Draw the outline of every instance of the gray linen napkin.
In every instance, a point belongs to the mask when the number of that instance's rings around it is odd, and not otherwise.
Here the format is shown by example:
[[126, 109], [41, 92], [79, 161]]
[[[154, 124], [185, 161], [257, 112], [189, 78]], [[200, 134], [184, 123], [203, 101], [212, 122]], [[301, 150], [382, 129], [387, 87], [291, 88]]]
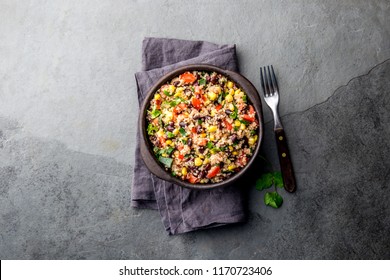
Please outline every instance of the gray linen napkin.
[[[145, 208], [158, 209], [165, 229], [171, 234], [178, 234], [205, 228], [220, 226], [244, 221], [245, 217], [244, 202], [244, 195], [238, 186], [232, 186], [211, 190], [198, 191], [186, 189], [160, 179], [149, 172], [142, 159], [139, 146], [139, 131], [137, 131], [137, 142], [135, 158], [134, 176], [132, 188], [132, 206], [138, 208]], [[197, 63], [208, 63], [226, 69], [236, 71], [238, 70], [235, 45], [218, 45], [207, 42], [159, 38], [146, 38], [143, 40], [142, 55], [143, 71], [135, 74], [138, 91], [138, 100], [140, 105], [151, 86], [163, 75], [180, 66]]]

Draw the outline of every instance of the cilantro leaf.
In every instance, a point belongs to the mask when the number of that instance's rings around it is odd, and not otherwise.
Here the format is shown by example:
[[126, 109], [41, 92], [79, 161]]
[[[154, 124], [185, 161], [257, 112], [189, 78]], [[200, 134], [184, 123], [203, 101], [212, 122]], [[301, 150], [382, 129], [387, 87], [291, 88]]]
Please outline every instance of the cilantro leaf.
[[167, 132], [167, 137], [170, 139], [175, 137], [175, 134], [171, 132]]
[[160, 156], [158, 159], [161, 163], [163, 163], [165, 167], [170, 168], [171, 168], [171, 167], [173, 160], [172, 158], [168, 158]]
[[172, 96], [170, 95], [174, 94], [166, 90], [164, 90], [163, 93], [168, 96]]
[[158, 127], [157, 127], [150, 123], [147, 128], [147, 131], [148, 135], [152, 135], [159, 130]]
[[284, 184], [281, 172], [274, 172], [273, 175], [274, 183], [276, 187], [283, 188], [284, 186]]
[[206, 143], [208, 144], [206, 145], [208, 149], [212, 149], [214, 146], [212, 142], [210, 141]]
[[198, 85], [205, 85], [206, 84], [206, 80], [203, 78], [201, 79], [200, 79], [198, 83], [200, 84]]
[[187, 134], [184, 128], [180, 128], [179, 131], [184, 137], [186, 134]]
[[264, 173], [256, 182], [256, 189], [260, 191], [266, 189], [270, 188], [273, 184], [273, 173]]
[[161, 110], [154, 109], [151, 113], [151, 116], [153, 119], [157, 117], [162, 114]]
[[282, 205], [283, 201], [283, 198], [275, 191], [273, 192], [266, 192], [265, 196], [264, 197], [264, 203], [268, 206], [270, 206], [274, 208], [278, 208]]

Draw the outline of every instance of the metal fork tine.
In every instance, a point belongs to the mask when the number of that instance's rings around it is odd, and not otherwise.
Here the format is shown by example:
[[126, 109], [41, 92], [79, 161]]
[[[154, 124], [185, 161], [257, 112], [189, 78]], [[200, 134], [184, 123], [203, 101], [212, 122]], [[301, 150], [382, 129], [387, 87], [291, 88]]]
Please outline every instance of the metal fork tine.
[[[261, 85], [263, 89], [264, 95], [264, 96], [268, 96], [269, 92], [268, 94], [268, 90], [265, 84], [265, 80], [264, 79], [262, 67], [260, 67], [260, 75]], [[265, 73], [264, 74], [265, 76]]]
[[269, 94], [271, 97], [274, 93], [271, 83], [270, 75], [269, 70], [269, 65], [268, 67], [268, 72], [266, 67], [264, 67], [264, 74], [266, 78], [266, 83], [268, 88]]
[[272, 96], [275, 93], [273, 84], [271, 76], [270, 66], [267, 66], [268, 74], [268, 81], [271, 94]]
[[271, 68], [272, 72], [271, 75], [273, 84], [274, 90], [279, 91], [278, 86], [278, 85], [275, 73], [272, 65], [271, 64]]

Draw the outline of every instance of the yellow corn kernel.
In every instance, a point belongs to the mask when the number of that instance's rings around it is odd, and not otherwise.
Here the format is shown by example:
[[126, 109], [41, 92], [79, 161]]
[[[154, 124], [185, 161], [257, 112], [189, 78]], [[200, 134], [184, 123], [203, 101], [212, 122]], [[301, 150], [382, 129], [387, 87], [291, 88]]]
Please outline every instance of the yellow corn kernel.
[[170, 85], [169, 87], [169, 91], [172, 93], [175, 92], [176, 88], [174, 85]]
[[209, 105], [211, 102], [210, 100], [206, 100], [204, 103], [205, 106]]
[[203, 133], [199, 135], [203, 138], [204, 138], [208, 135], [205, 133]]
[[218, 95], [214, 92], [209, 92], [208, 94], [208, 98], [212, 101], [216, 100], [218, 97]]
[[215, 150], [213, 149], [211, 150], [210, 151], [211, 154], [215, 154]]
[[205, 156], [201, 154], [200, 153], [199, 158], [203, 160], [205, 157]]
[[228, 168], [229, 171], [233, 171], [235, 168], [235, 166], [233, 165], [229, 165]]
[[210, 141], [215, 141], [215, 137], [212, 133], [209, 138], [210, 138]]
[[183, 87], [179, 87], [177, 88], [176, 89], [176, 93], [183, 93], [184, 92], [184, 88]]
[[225, 98], [226, 102], [230, 102], [229, 103], [233, 101], [233, 96], [230, 94], [228, 94]]
[[174, 97], [182, 97], [182, 92], [177, 92], [176, 90], [176, 94], [175, 92]]
[[205, 165], [209, 163], [210, 161], [207, 157], [205, 160], [204, 158], [203, 164], [205, 164]]
[[236, 151], [234, 151], [231, 153], [235, 156], [239, 155], [238, 154], [238, 152]]
[[233, 88], [232, 87], [229, 91], [230, 96], [231, 95], [234, 95], [235, 92]]
[[184, 114], [184, 116], [188, 117], [189, 115], [189, 113], [187, 112], [182, 113]]
[[246, 125], [245, 124], [241, 124], [240, 127], [241, 130], [245, 130], [246, 129]]
[[233, 110], [235, 109], [233, 104], [231, 103], [230, 102], [229, 106], [228, 106], [231, 111], [235, 111]]
[[234, 122], [234, 126], [239, 127], [241, 124], [242, 123], [238, 120], [235, 120]]
[[228, 147], [230, 151], [233, 151], [234, 150], [233, 146], [230, 146]]
[[194, 162], [195, 166], [201, 166], [203, 162], [202, 159], [198, 158], [195, 158]]
[[164, 132], [161, 128], [157, 133], [157, 135], [161, 137], [162, 136], [164, 136]]
[[254, 135], [253, 137], [255, 140], [256, 142], [258, 139], [258, 135]]
[[208, 129], [209, 132], [216, 132], [217, 130], [217, 126], [209, 126]]
[[248, 140], [249, 145], [254, 145], [256, 143], [256, 139], [254, 137], [250, 137]]
[[184, 167], [182, 169], [182, 175], [185, 175], [183, 176], [187, 175], [187, 169], [188, 168]]
[[179, 153], [180, 155], [179, 151], [175, 151], [174, 154], [175, 157], [179, 157]]
[[155, 94], [154, 99], [156, 100], [160, 100], [161, 99], [161, 95], [159, 94]]
[[171, 140], [167, 140], [165, 143], [168, 145], [172, 144], [172, 141]]
[[227, 87], [230, 88], [228, 89], [233, 88], [233, 82], [229, 81], [227, 84]]
[[235, 94], [239, 94], [241, 91], [242, 90], [238, 89], [235, 91]]
[[163, 153], [162, 156], [163, 157], [168, 157], [168, 154]]
[[179, 129], [174, 129], [173, 132], [174, 135], [178, 135], [179, 133]]

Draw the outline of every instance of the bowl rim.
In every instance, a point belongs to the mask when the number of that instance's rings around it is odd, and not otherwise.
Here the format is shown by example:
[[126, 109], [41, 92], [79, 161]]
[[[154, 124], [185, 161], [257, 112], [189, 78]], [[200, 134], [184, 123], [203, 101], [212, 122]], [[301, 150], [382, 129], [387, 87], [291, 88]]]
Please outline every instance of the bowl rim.
[[[141, 156], [146, 165], [151, 173], [162, 179], [186, 188], [203, 190], [223, 187], [232, 184], [242, 177], [250, 168], [255, 161], [260, 149], [263, 137], [264, 127], [263, 121], [262, 106], [260, 96], [257, 90], [251, 82], [244, 76], [234, 71], [228, 70], [209, 64], [191, 64], [184, 66], [178, 67], [162, 76], [147, 92], [140, 108], [139, 117], [140, 140], [140, 144], [144, 145], [141, 150]], [[203, 184], [193, 184], [173, 176], [167, 171], [162, 166], [155, 157], [150, 141], [147, 136], [146, 127], [146, 115], [149, 104], [154, 94], [163, 84], [187, 71], [198, 71], [217, 72], [227, 77], [236, 83], [241, 88], [245, 91], [250, 102], [253, 106], [256, 112], [259, 123], [257, 145], [247, 165], [238, 172], [229, 178], [220, 182]], [[149, 167], [147, 158], [153, 158], [155, 164]], [[253, 97], [248, 94], [248, 90], [254, 95]], [[153, 169], [158, 167], [160, 170]], [[143, 154], [148, 152], [148, 155]]]

